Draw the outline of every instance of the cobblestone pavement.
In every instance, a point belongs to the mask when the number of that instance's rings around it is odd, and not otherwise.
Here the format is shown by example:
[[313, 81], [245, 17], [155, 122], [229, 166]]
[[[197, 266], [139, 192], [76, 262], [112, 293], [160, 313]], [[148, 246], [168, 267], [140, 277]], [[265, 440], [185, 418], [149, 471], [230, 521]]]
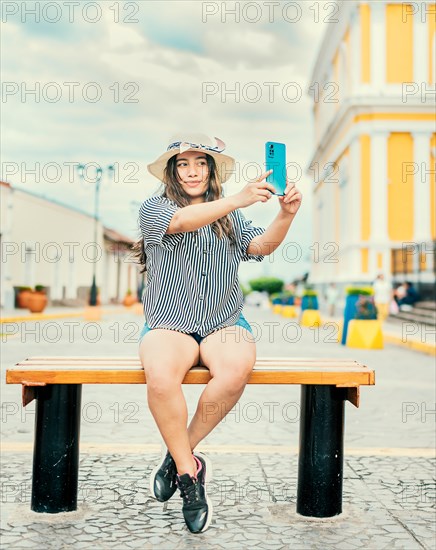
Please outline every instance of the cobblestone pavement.
[[[5, 369], [24, 357], [39, 355], [81, 355], [134, 356], [138, 353], [136, 339], [143, 322], [141, 317], [130, 313], [104, 317], [100, 323], [87, 323], [78, 319], [64, 319], [26, 323], [21, 333], [9, 338], [2, 346], [1, 378], [2, 392], [1, 426], [2, 444], [2, 548], [149, 548], [154, 549], [207, 548], [384, 549], [434, 548], [435, 488], [433, 451], [435, 446], [434, 425], [434, 357], [387, 344], [383, 350], [362, 350], [343, 347], [336, 342], [330, 328], [300, 329], [294, 320], [273, 315], [271, 311], [246, 307], [243, 312], [255, 330], [258, 356], [331, 357], [353, 358], [376, 369], [376, 387], [362, 387], [360, 409], [346, 404], [344, 491], [344, 512], [336, 518], [321, 520], [303, 518], [295, 513], [299, 411], [299, 386], [248, 386], [238, 405], [202, 444], [214, 465], [214, 479], [209, 489], [215, 512], [211, 528], [202, 535], [191, 535], [184, 526], [180, 498], [176, 494], [166, 506], [149, 498], [148, 475], [159, 457], [160, 436], [146, 405], [146, 389], [141, 386], [84, 386], [82, 402], [81, 454], [78, 512], [57, 515], [36, 514], [30, 511], [30, 489], [34, 412], [34, 403], [22, 410], [20, 387], [4, 384]], [[203, 387], [188, 386], [184, 388], [191, 414]]]
[[415, 457], [412, 461], [403, 457], [348, 457], [345, 462], [344, 495], [344, 512], [335, 518], [318, 520], [304, 518], [295, 513], [297, 458], [295, 454], [264, 454], [210, 453], [214, 469], [214, 477], [209, 490], [215, 512], [211, 527], [204, 534], [192, 535], [185, 528], [181, 510], [181, 502], [177, 494], [165, 505], [150, 498], [148, 488], [148, 475], [160, 454], [119, 454], [82, 455], [78, 511], [54, 516], [29, 512], [30, 492], [30, 459], [23, 465], [23, 457], [9, 454], [3, 468], [3, 548], [149, 548], [153, 549], [200, 548], [331, 549], [433, 549], [434, 537], [433, 529], [435, 488], [432, 479], [434, 468], [430, 459]]

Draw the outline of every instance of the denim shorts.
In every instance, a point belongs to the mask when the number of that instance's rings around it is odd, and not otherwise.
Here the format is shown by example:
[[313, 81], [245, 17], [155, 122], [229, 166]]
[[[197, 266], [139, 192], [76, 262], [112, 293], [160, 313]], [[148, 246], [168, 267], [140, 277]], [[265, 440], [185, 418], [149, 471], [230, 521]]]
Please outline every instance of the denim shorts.
[[[248, 322], [245, 318], [241, 312], [240, 315], [234, 326], [240, 326], [248, 330], [252, 335], [253, 333], [252, 328]], [[146, 322], [143, 327], [138, 340], [139, 345], [144, 335], [148, 332], [153, 329], [150, 328]], [[206, 338], [206, 336], [201, 336], [196, 332], [188, 334], [196, 340], [199, 345], [202, 340]]]

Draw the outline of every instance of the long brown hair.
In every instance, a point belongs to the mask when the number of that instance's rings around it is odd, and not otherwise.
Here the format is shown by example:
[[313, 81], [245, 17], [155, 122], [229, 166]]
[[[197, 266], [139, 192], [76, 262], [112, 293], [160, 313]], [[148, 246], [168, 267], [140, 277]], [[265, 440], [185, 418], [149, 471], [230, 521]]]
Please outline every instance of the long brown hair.
[[[177, 163], [177, 155], [173, 155], [168, 161], [164, 171], [163, 181], [164, 185], [164, 192], [160, 195], [173, 201], [180, 207], [188, 206], [190, 203], [190, 198], [183, 189], [178, 180]], [[205, 202], [209, 202], [220, 199], [223, 195], [222, 184], [218, 175], [215, 160], [212, 156], [205, 153], [209, 172], [208, 185]], [[231, 220], [228, 214], [211, 223], [211, 228], [220, 240], [224, 235], [228, 237], [231, 245], [236, 246], [236, 239]], [[140, 237], [132, 246], [133, 256], [139, 264], [144, 266], [140, 273], [146, 272], [146, 256], [145, 252], [144, 239], [140, 231]]]

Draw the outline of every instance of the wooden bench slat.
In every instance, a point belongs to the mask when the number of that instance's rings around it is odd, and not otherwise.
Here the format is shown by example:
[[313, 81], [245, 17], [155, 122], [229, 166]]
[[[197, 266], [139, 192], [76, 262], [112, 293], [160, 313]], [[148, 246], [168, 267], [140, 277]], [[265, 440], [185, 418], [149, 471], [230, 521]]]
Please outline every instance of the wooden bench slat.
[[[88, 364], [81, 362], [64, 364], [63, 362], [48, 364], [42, 362], [38, 363], [33, 363], [23, 362], [10, 367], [9, 370], [47, 370], [54, 369], [58, 370], [91, 369], [89, 370], [108, 369], [121, 370], [142, 369], [141, 362], [124, 364], [112, 363], [94, 363]], [[358, 370], [367, 369], [367, 367], [358, 363], [346, 364], [327, 364], [317, 363], [295, 364], [274, 364], [264, 365], [257, 362], [254, 366], [254, 370], [277, 370], [313, 369], [317, 369], [324, 370], [324, 369], [349, 370], [357, 369]], [[206, 368], [206, 365], [194, 365], [190, 368]]]
[[[145, 372], [138, 370], [127, 371], [111, 370], [105, 372], [99, 371], [77, 370], [72, 372], [58, 371], [39, 372], [35, 371], [7, 371], [7, 383], [18, 383], [26, 385], [31, 385], [36, 382], [43, 382], [50, 384], [145, 384]], [[249, 379], [248, 384], [308, 384], [331, 385], [343, 387], [356, 387], [362, 385], [370, 385], [374, 384], [373, 378], [370, 371], [366, 372], [340, 372], [328, 371], [324, 372], [307, 370], [309, 371], [254, 371]], [[190, 384], [206, 384], [211, 378], [208, 369], [196, 371], [190, 370], [185, 377], [183, 383]]]
[[[109, 365], [110, 366], [134, 366], [141, 367], [141, 363], [139, 359], [130, 361], [117, 361], [109, 359], [106, 360], [98, 359], [94, 361], [68, 360], [60, 359], [56, 361], [34, 360], [25, 360], [16, 364], [25, 368], [35, 366], [39, 366], [50, 367], [55, 365], [56, 367], [63, 366], [82, 366], [87, 368], [94, 366], [96, 367]], [[337, 367], [346, 368], [360, 366], [356, 361], [331, 361], [315, 360], [309, 361], [288, 360], [286, 361], [271, 361], [265, 362], [261, 360], [256, 361], [256, 367], [269, 368], [274, 368], [278, 366], [284, 366], [295, 367], [306, 366], [315, 367], [329, 365]]]
[[[63, 372], [67, 374], [79, 371], [87, 370], [91, 372], [102, 372], [117, 371], [122, 372], [137, 371], [142, 372], [142, 367], [137, 365], [126, 365], [121, 367], [110, 365], [93, 365], [84, 367], [83, 365], [52, 365], [48, 367], [41, 365], [39, 366], [17, 366], [11, 368], [7, 371], [12, 373], [19, 372], [33, 372], [41, 374], [47, 372]], [[255, 373], [262, 371], [267, 373], [276, 372], [317, 372], [321, 373], [328, 372], [336, 372], [340, 373], [347, 372], [369, 372], [363, 367], [355, 366], [343, 368], [342, 366], [316, 366], [306, 365], [308, 366], [284, 367], [280, 366], [274, 367], [261, 367], [257, 366], [253, 369]], [[191, 367], [191, 370], [205, 368], [201, 366]]]
[[[118, 357], [110, 356], [106, 357], [102, 356], [91, 357], [87, 356], [74, 356], [70, 357], [66, 356], [42, 357], [30, 357], [17, 364], [26, 364], [35, 361], [42, 361], [46, 363], [51, 363], [61, 361], [71, 361], [75, 363], [79, 361], [87, 362], [100, 361], [104, 362], [111, 361], [118, 363], [122, 362], [141, 363], [138, 357]], [[353, 359], [344, 359], [328, 357], [313, 357], [309, 358], [305, 357], [293, 357], [292, 359], [285, 357], [261, 357], [257, 359], [256, 364], [263, 363], [311, 363], [315, 362], [330, 363], [358, 363]]]
[[[146, 383], [143, 369], [139, 357], [87, 356], [34, 356], [18, 363], [6, 371], [6, 380], [9, 384], [18, 383], [28, 386], [44, 384], [142, 384]], [[258, 357], [248, 384], [309, 384], [332, 385], [351, 388], [363, 385], [373, 385], [375, 381], [374, 371], [352, 359], [330, 358], [314, 358]], [[183, 381], [188, 384], [206, 384], [210, 379], [209, 369], [201, 365], [192, 366]]]

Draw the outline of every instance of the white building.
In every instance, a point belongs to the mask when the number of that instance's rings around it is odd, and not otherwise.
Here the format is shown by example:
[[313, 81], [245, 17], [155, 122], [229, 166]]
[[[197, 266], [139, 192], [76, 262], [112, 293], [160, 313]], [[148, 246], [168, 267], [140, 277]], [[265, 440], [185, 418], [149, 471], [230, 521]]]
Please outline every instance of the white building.
[[14, 187], [7, 183], [0, 182], [1, 225], [0, 234], [2, 261], [1, 284], [1, 306], [7, 309], [14, 308], [17, 287], [26, 286], [45, 285], [51, 305], [87, 303], [94, 270], [102, 304], [115, 303], [122, 300], [129, 287], [136, 294], [138, 275], [138, 268], [131, 258], [130, 247], [133, 242], [130, 238], [103, 226], [97, 219], [97, 239], [94, 243], [94, 217], [79, 210]]

